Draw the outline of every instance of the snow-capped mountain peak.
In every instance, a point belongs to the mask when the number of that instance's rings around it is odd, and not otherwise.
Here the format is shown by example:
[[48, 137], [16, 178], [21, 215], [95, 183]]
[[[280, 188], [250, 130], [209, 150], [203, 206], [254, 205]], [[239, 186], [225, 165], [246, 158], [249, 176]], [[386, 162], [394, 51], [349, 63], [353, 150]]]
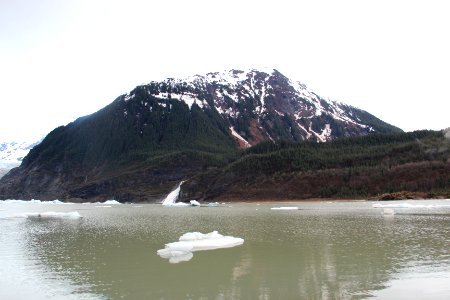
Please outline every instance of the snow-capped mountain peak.
[[[377, 127], [389, 125], [361, 110], [336, 101], [332, 101], [321, 97], [302, 83], [288, 78], [275, 69], [269, 69], [259, 70], [255, 69], [239, 70], [232, 69], [220, 72], [212, 72], [201, 75], [197, 74], [183, 79], [169, 78], [160, 82], [153, 81], [146, 85], [139, 86], [128, 94], [123, 96], [122, 100], [126, 102], [131, 101], [139, 94], [138, 100], [144, 110], [153, 110], [153, 106], [149, 102], [150, 98], [156, 100], [157, 104], [170, 112], [174, 99], [183, 102], [192, 110], [194, 105], [202, 110], [216, 111], [228, 124], [228, 128], [233, 128], [229, 133], [241, 147], [258, 143], [264, 140], [273, 140], [283, 138], [297, 141], [302, 140], [313, 140], [324, 142], [340, 136], [362, 135], [377, 131]], [[123, 113], [124, 117], [129, 117], [126, 107]]]
[[38, 143], [36, 141], [32, 142], [24, 141], [11, 141], [7, 142], [0, 142], [0, 160], [3, 161], [16, 162], [20, 163], [25, 156], [26, 156], [33, 146], [34, 146]]
[[4, 176], [9, 170], [15, 167], [19, 166], [23, 159], [28, 153], [38, 142], [34, 141], [35, 142], [23, 141], [9, 141], [7, 142], [0, 142], [0, 178]]

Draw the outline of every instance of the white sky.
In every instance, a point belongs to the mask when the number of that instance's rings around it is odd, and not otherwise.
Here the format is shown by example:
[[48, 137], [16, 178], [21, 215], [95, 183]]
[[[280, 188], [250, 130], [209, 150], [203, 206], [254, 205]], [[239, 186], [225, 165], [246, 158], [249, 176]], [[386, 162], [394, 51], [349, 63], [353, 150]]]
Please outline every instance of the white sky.
[[390, 123], [408, 131], [418, 129], [442, 129], [450, 126], [450, 11], [448, 1], [343, 0], [337, 1], [272, 1], [159, 0], [155, 1], [114, 0], [0, 0], [0, 140], [29, 138], [45, 134], [59, 125], [64, 125], [80, 116], [95, 112], [138, 85], [149, 81], [234, 68], [263, 67], [275, 68], [292, 79], [301, 81], [322, 96], [359, 107]]

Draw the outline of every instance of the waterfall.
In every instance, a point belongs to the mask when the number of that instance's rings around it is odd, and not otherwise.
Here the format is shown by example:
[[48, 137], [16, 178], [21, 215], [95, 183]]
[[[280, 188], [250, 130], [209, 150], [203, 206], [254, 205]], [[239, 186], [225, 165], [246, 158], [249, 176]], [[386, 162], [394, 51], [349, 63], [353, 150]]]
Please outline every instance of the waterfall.
[[182, 185], [184, 181], [182, 181], [178, 184], [177, 188], [170, 192], [163, 201], [162, 204], [162, 205], [166, 206], [170, 206], [175, 204], [180, 192], [181, 185]]

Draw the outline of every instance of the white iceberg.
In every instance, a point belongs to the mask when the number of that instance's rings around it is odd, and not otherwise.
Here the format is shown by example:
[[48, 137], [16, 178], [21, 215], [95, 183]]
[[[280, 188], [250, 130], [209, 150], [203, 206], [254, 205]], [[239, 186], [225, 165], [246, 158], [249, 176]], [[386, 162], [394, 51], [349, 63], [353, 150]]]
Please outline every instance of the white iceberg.
[[184, 207], [191, 206], [190, 204], [182, 202], [177, 202], [173, 203], [167, 204], [162, 204], [166, 207]]
[[202, 205], [196, 200], [191, 200], [190, 203], [180, 202], [172, 202], [164, 204], [163, 205], [163, 206], [168, 207], [188, 207], [192, 206], [193, 207], [199, 207]]
[[69, 212], [53, 212], [49, 211], [51, 212], [32, 212], [22, 213], [14, 215], [15, 218], [30, 218], [49, 219], [78, 219], [82, 217], [77, 211]]
[[[180, 251], [176, 250], [172, 251], [168, 250], [167, 252], [162, 253], [158, 253], [159, 256], [166, 259], [169, 259], [169, 262], [175, 264], [173, 263], [178, 263], [191, 260], [193, 257], [193, 253], [188, 251]], [[159, 251], [164, 250], [166, 249], [160, 249], [162, 250], [157, 250]]]
[[289, 206], [291, 207], [272, 207], [271, 210], [299, 210], [299, 207]]
[[116, 200], [107, 200], [103, 202], [96, 202], [92, 203], [90, 202], [86, 202], [82, 203], [83, 205], [92, 204], [96, 204], [98, 205], [94, 207], [112, 207], [109, 205], [119, 205], [123, 204], [121, 203]]
[[0, 203], [3, 204], [13, 204], [26, 203], [30, 203], [30, 201], [20, 200], [8, 199], [6, 200], [0, 200]]
[[120, 205], [121, 203], [115, 200], [108, 200], [104, 202], [101, 204], [108, 205]]
[[442, 204], [431, 204], [427, 205], [421, 204], [401, 203], [385, 204], [384, 204], [377, 203], [372, 205], [373, 208], [433, 208], [450, 207], [450, 205]]
[[[67, 202], [63, 202], [59, 200], [55, 199], [57, 200], [48, 201], [47, 203], [56, 204], [73, 204], [75, 203]], [[43, 203], [45, 203], [44, 201]]]
[[225, 248], [229, 248], [241, 245], [244, 243], [244, 239], [230, 236], [224, 236], [215, 231], [205, 234], [198, 232], [190, 232], [185, 234], [180, 237], [178, 242], [169, 243], [165, 245], [165, 248], [157, 251], [158, 255], [163, 258], [168, 259], [170, 263], [176, 263], [190, 260], [193, 256], [193, 252], [198, 251], [218, 249]]
[[30, 200], [22, 200], [9, 199], [5, 200], [0, 200], [0, 203], [9, 204], [31, 204], [29, 203], [36, 204], [74, 204], [76, 203], [68, 202], [63, 202], [59, 200], [44, 201], [32, 199]]
[[190, 200], [190, 205], [193, 206], [201, 206], [201, 204], [196, 200]]

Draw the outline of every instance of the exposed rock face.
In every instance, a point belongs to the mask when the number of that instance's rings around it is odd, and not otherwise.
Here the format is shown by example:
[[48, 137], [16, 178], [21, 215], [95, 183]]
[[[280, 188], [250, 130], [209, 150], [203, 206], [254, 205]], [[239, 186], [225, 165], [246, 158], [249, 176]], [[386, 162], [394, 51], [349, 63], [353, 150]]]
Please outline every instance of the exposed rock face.
[[160, 200], [178, 181], [189, 178], [201, 170], [222, 166], [232, 160], [238, 149], [250, 147], [262, 141], [284, 139], [294, 141], [310, 140], [322, 142], [345, 136], [365, 135], [372, 132], [395, 132], [400, 130], [359, 109], [341, 103], [325, 100], [300, 83], [292, 81], [275, 70], [262, 71], [252, 70], [245, 71], [232, 70], [195, 76], [185, 79], [170, 79], [139, 86], [129, 93], [118, 97], [114, 102], [92, 115], [80, 118], [72, 123], [54, 130], [26, 156], [20, 167], [12, 170], [0, 180], [0, 199], [12, 198], [21, 199], [96, 199], [101, 200], [114, 198], [123, 201]]

